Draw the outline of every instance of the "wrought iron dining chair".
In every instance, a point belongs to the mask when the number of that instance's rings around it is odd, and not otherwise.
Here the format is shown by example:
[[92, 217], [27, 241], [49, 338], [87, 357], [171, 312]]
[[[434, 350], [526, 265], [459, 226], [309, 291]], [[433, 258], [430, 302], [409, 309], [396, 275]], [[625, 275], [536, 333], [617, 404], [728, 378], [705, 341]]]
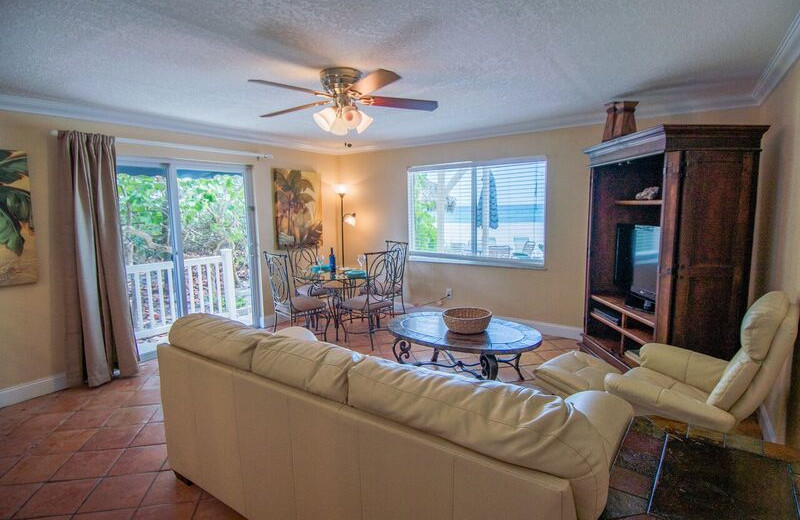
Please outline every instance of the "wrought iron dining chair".
[[312, 266], [316, 265], [319, 252], [317, 245], [305, 245], [301, 246], [288, 246], [287, 249], [290, 274], [294, 283], [295, 290], [295, 294], [303, 296], [308, 296], [320, 298], [327, 296], [328, 292], [321, 283], [305, 283], [305, 280], [298, 276], [301, 271], [311, 269]]
[[274, 254], [264, 251], [264, 256], [267, 264], [275, 316], [273, 327], [273, 332], [277, 330], [278, 317], [283, 316], [289, 319], [290, 324], [294, 325], [298, 318], [304, 318], [306, 328], [310, 328], [311, 324], [319, 324], [319, 318], [325, 318], [325, 326], [322, 332], [323, 339], [327, 341], [327, 331], [330, 320], [326, 302], [316, 297], [297, 295], [293, 289], [289, 274], [288, 255], [282, 254]]
[[397, 282], [400, 250], [395, 249], [385, 251], [364, 254], [366, 258], [364, 289], [363, 294], [346, 299], [339, 303], [339, 312], [344, 329], [346, 340], [350, 333], [344, 325], [345, 320], [351, 322], [355, 319], [366, 318], [368, 323], [368, 331], [371, 349], [374, 350], [374, 343], [373, 336], [374, 332], [381, 329], [380, 320], [392, 315], [395, 300], [390, 295], [394, 286]]
[[[402, 242], [398, 241], [386, 240], [386, 249], [390, 251], [395, 250], [399, 251], [399, 255], [397, 263], [397, 282], [392, 286], [390, 295], [393, 299], [399, 297], [403, 314], [405, 314], [406, 310], [404, 302], [404, 272], [407, 258], [408, 248], [408, 242]], [[393, 302], [392, 312], [394, 315], [394, 300]]]

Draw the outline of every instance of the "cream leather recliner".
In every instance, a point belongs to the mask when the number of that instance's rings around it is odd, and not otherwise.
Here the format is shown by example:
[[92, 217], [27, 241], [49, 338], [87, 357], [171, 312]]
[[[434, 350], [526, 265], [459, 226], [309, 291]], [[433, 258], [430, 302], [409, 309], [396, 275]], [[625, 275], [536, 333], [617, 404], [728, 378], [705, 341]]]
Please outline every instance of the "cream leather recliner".
[[741, 421], [753, 413], [764, 400], [792, 350], [796, 338], [800, 313], [796, 304], [791, 304], [784, 293], [776, 291], [763, 296], [753, 304], [744, 316], [741, 328], [741, 348], [729, 362], [673, 346], [655, 343], [646, 345], [640, 351], [641, 365], [622, 375], [612, 373], [605, 376], [605, 390], [621, 397], [633, 405], [637, 415], [657, 415], [724, 432], [730, 431]]

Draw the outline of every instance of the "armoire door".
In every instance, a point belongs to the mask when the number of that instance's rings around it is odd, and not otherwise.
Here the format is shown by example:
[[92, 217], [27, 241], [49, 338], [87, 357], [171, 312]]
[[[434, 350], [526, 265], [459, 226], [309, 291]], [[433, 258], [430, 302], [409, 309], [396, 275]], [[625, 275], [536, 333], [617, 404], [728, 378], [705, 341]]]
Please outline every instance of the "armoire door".
[[757, 174], [757, 152], [741, 151], [695, 150], [683, 152], [684, 158], [680, 204], [680, 227], [678, 231], [676, 259], [677, 267], [674, 292], [671, 342], [676, 345], [723, 359], [730, 359], [740, 347], [739, 336], [740, 323], [747, 306], [748, 278], [752, 246]]

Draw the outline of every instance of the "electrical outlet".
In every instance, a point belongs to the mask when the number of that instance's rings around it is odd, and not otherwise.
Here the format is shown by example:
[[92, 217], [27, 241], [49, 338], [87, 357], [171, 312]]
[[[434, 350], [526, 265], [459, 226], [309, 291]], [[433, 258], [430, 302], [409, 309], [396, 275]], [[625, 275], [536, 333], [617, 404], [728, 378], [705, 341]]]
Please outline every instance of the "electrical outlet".
[[446, 288], [445, 291], [445, 298], [450, 299], [454, 298], [453, 297], [453, 289], [451, 288]]

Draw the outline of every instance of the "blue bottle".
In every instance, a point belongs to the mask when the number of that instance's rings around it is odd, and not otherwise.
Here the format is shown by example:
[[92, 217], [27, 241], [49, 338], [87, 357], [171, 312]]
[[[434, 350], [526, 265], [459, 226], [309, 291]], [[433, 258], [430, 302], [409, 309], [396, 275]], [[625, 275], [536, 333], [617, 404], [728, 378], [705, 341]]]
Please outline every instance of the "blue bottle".
[[329, 265], [332, 279], [335, 277], [336, 273], [336, 258], [334, 254], [333, 248], [330, 249], [329, 261]]

